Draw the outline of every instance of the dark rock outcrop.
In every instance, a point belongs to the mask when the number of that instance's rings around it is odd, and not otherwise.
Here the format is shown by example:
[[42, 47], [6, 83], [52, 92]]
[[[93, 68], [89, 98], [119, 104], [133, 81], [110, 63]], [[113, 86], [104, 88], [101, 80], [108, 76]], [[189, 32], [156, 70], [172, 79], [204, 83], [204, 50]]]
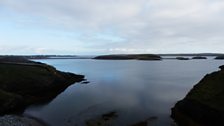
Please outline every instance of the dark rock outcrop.
[[224, 66], [220, 66], [221, 71], [214, 72], [205, 76], [197, 85], [195, 85], [193, 89], [189, 92], [185, 98], [177, 103], [176, 104], [174, 108], [172, 108], [172, 113], [171, 117], [177, 122], [179, 126], [223, 126], [224, 124]]
[[161, 57], [159, 55], [149, 54], [123, 54], [123, 55], [121, 54], [119, 55], [104, 55], [95, 57], [94, 59], [110, 60], [134, 60], [132, 59], [141, 60], [161, 60]]
[[46, 126], [48, 125], [34, 118], [28, 117], [19, 116], [15, 115], [4, 115], [6, 116], [0, 117], [0, 126]]
[[31, 104], [35, 104], [49, 101], [55, 97], [73, 83], [82, 81], [85, 77], [82, 75], [78, 75], [70, 73], [58, 71], [53, 67], [45, 64], [32, 61], [19, 57], [6, 57], [0, 59], [0, 114], [10, 113], [14, 112], [18, 110], [23, 110], [27, 106]]

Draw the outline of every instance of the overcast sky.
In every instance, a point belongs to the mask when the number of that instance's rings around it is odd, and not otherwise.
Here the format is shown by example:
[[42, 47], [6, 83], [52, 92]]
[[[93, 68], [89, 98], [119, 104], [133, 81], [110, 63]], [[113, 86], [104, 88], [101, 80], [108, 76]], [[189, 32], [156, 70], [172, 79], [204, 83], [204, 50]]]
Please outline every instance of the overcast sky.
[[220, 53], [224, 53], [224, 0], [0, 0], [0, 54], [91, 54], [134, 53], [203, 53], [207, 52]]

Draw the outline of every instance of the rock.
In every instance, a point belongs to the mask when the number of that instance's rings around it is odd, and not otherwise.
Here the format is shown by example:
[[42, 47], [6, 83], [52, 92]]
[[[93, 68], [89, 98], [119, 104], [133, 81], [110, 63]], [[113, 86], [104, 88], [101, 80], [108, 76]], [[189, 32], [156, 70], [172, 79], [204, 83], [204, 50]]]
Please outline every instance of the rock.
[[91, 82], [87, 81], [82, 81], [81, 84], [89, 84]]
[[223, 72], [224, 68], [224, 65], [220, 66], [219, 67]]
[[159, 118], [154, 116], [152, 117], [151, 117], [143, 121], [138, 122], [138, 123], [131, 125], [132, 126], [156, 126], [156, 122], [158, 119]]
[[172, 113], [171, 117], [177, 122], [179, 126], [220, 126], [224, 125], [224, 72], [224, 66], [220, 66], [221, 71], [214, 72], [205, 76], [198, 84], [196, 84], [193, 88], [187, 95], [184, 99], [176, 103], [176, 105], [172, 109]]
[[94, 59], [110, 60], [134, 60], [132, 59], [141, 60], [161, 60], [161, 57], [159, 55], [149, 54], [125, 54], [121, 55], [104, 55], [95, 57]]
[[46, 102], [52, 99], [58, 95], [58, 94], [64, 90], [70, 85], [76, 82], [80, 82], [84, 79], [84, 75], [78, 75], [70, 73], [62, 72], [57, 70], [53, 67], [46, 64], [31, 61], [24, 59], [19, 58], [19, 60], [7, 57], [2, 59], [0, 62], [0, 114], [10, 113], [19, 110], [23, 110], [27, 106], [31, 104]]
[[[116, 121], [116, 120], [119, 116], [117, 112], [116, 111], [112, 111], [107, 113], [106, 113], [91, 119], [85, 121], [87, 126], [112, 126], [114, 125], [114, 121]], [[158, 119], [158, 117], [154, 116], [152, 116], [145, 120], [137, 122], [137, 123], [130, 125], [131, 126], [154, 126], [158, 125], [156, 123]]]
[[118, 117], [117, 113], [114, 111], [107, 113], [102, 115], [102, 118], [105, 120], [111, 120], [109, 119], [114, 118]]
[[6, 115], [2, 117], [0, 117], [0, 126], [45, 126], [45, 124], [32, 118], [25, 117], [13, 115]]
[[207, 59], [207, 57], [199, 56], [194, 56], [196, 57], [192, 57], [192, 59]]
[[90, 119], [86, 121], [86, 125], [89, 126], [112, 126], [112, 123], [118, 116], [117, 112], [113, 111], [106, 113], [100, 116], [93, 119]]

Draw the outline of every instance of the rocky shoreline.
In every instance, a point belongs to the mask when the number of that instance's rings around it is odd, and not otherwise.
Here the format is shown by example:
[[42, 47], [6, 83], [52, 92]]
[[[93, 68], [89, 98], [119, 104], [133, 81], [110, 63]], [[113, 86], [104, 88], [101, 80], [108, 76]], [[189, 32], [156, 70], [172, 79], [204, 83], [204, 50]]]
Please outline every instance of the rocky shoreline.
[[[72, 73], [58, 71], [53, 67], [49, 65], [42, 63], [31, 61], [25, 58], [21, 57], [2, 57], [0, 60], [0, 114], [3, 117], [0, 117], [0, 125], [6, 126], [11, 124], [6, 124], [11, 121], [20, 124], [15, 126], [20, 126], [21, 121], [21, 126], [25, 126], [29, 121], [34, 122], [29, 117], [17, 116], [10, 114], [15, 114], [20, 115], [26, 107], [32, 104], [40, 104], [46, 102], [48, 102], [54, 98], [72, 84], [83, 81], [85, 76], [81, 75], [77, 75]], [[38, 125], [30, 125], [33, 126], [40, 126]]]
[[187, 95], [184, 99], [176, 103], [175, 107], [173, 108], [172, 109], [172, 113], [171, 117], [177, 122], [179, 126], [219, 126], [224, 125], [224, 72], [224, 66], [219, 66], [220, 70], [207, 75], [196, 85], [194, 87]]
[[[46, 124], [42, 122], [37, 119], [27, 116], [22, 116], [21, 114], [26, 107], [32, 104], [39, 104], [50, 101], [72, 84], [83, 81], [85, 76], [81, 75], [77, 75], [72, 73], [58, 71], [53, 67], [46, 64], [41, 63], [32, 61], [19, 57], [5, 57], [0, 59], [0, 126], [46, 126]], [[224, 125], [224, 80], [224, 65], [220, 66], [220, 70], [207, 75], [197, 84], [194, 87], [187, 95], [184, 99], [176, 103], [176, 104], [172, 110], [172, 114], [171, 116], [176, 122], [179, 126], [219, 126]], [[111, 113], [102, 115], [98, 118], [86, 121], [88, 125], [94, 125], [99, 122], [107, 125], [107, 121], [116, 118], [116, 113], [112, 112]], [[137, 125], [147, 125], [147, 120], [135, 124]], [[88, 83], [88, 81], [84, 81], [84, 83]]]
[[43, 122], [39, 120], [32, 117], [27, 117], [15, 115], [6, 115], [1, 117], [0, 118], [0, 126], [46, 126], [48, 125]]

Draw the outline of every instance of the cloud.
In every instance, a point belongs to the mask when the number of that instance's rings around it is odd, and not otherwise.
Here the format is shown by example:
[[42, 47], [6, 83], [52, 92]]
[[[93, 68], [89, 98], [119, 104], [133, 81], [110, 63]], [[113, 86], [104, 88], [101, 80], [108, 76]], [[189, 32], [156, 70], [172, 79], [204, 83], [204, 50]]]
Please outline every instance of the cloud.
[[[139, 0], [62, 0], [17, 0], [0, 0], [0, 6], [12, 14], [11, 17], [22, 24], [38, 25], [47, 29], [61, 29], [69, 32], [75, 30], [81, 33], [76, 39], [83, 42], [83, 45], [79, 47], [85, 50], [95, 48], [91, 50], [104, 50], [103, 53], [120, 52], [126, 53], [130, 52], [141, 53], [160, 53], [179, 52], [183, 51], [188, 52], [205, 52], [209, 51], [214, 52], [222, 52], [224, 45], [224, 39], [223, 35], [224, 31], [224, 17], [222, 16], [224, 12], [224, 0]], [[17, 18], [13, 17], [16, 13]], [[2, 13], [0, 17], [4, 17]], [[35, 19], [31, 21], [30, 19]]]

